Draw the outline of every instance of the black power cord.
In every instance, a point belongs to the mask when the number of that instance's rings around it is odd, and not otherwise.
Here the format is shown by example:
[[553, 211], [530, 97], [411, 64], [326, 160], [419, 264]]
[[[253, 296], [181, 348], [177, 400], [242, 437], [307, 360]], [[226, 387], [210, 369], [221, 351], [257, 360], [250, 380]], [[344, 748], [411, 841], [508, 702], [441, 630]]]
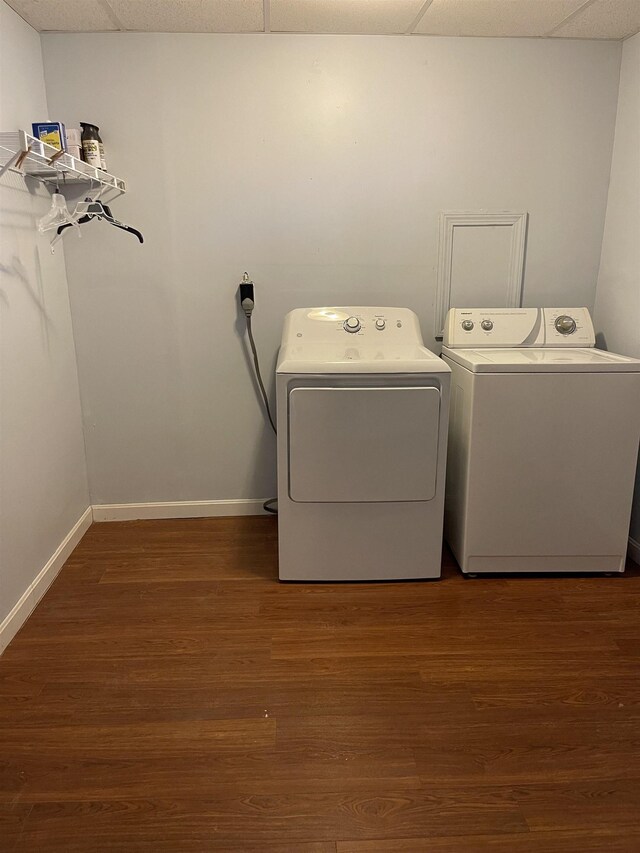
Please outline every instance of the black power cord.
[[254, 366], [256, 377], [264, 404], [265, 410], [270, 424], [274, 432], [277, 436], [277, 430], [274, 419], [271, 412], [268, 398], [262, 378], [259, 363], [259, 359], [255, 342], [252, 330], [252, 325], [251, 314], [245, 311], [248, 336], [253, 357]]
[[[273, 432], [277, 437], [277, 430], [274, 417], [272, 415], [268, 398], [262, 377], [259, 362], [259, 358], [253, 334], [251, 316], [255, 306], [254, 286], [246, 271], [243, 276], [243, 280], [239, 287], [241, 306], [245, 314], [248, 337], [253, 358], [254, 369], [266, 414]], [[276, 497], [263, 502], [263, 510], [273, 514], [278, 514]]]
[[277, 515], [278, 514], [277, 503], [278, 498], [269, 499], [263, 503], [263, 508], [266, 512]]

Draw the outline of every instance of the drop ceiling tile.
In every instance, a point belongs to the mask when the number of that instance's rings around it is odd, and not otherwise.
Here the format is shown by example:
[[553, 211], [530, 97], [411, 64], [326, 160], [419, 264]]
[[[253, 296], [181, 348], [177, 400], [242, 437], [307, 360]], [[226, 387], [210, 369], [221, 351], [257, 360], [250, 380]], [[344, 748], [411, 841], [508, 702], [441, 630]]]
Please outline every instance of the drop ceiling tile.
[[583, 5], [586, 0], [433, 0], [415, 29], [416, 33], [453, 36], [524, 37], [542, 36]]
[[263, 0], [107, 0], [124, 29], [130, 30], [156, 32], [254, 32], [263, 30]]
[[95, 31], [116, 30], [117, 26], [97, 0], [8, 0], [10, 6], [38, 31], [60, 30], [69, 32], [78, 31]]
[[565, 24], [554, 30], [553, 35], [559, 37], [620, 39], [634, 34], [640, 31], [640, 0], [596, 0]]
[[281, 32], [385, 34], [404, 33], [410, 26], [424, 4], [424, 0], [270, 0], [270, 30]]

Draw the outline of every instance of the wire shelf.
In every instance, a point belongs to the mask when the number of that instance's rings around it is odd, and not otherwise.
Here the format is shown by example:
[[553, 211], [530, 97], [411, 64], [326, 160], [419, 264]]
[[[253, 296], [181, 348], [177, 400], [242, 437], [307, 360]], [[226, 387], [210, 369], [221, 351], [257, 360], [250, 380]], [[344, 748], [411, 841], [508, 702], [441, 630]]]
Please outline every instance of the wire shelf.
[[126, 182], [107, 172], [92, 166], [34, 137], [22, 130], [0, 133], [0, 177], [9, 170], [47, 182], [61, 180], [68, 184], [94, 183], [115, 190], [119, 193], [125, 193], [127, 189]]

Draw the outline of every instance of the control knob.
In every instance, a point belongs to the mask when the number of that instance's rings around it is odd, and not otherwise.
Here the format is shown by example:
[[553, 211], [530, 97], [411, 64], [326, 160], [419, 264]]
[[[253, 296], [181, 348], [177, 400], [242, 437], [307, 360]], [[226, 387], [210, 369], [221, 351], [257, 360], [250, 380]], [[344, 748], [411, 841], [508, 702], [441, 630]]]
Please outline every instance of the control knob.
[[343, 326], [346, 331], [350, 333], [355, 333], [360, 330], [361, 326], [360, 320], [356, 316], [351, 316], [344, 321]]
[[560, 315], [555, 321], [555, 327], [558, 332], [563, 335], [569, 335], [576, 331], [576, 323], [575, 319], [568, 315]]
[[481, 325], [482, 329], [486, 331], [489, 331], [493, 329], [493, 322], [488, 319], [484, 319], [486, 320], [482, 320]]
[[471, 331], [474, 327], [474, 322], [471, 320], [463, 320], [461, 325], [462, 325], [463, 330], [467, 331]]
[[375, 322], [375, 328], [378, 330], [384, 330], [386, 324], [384, 319], [382, 318], [377, 318]]

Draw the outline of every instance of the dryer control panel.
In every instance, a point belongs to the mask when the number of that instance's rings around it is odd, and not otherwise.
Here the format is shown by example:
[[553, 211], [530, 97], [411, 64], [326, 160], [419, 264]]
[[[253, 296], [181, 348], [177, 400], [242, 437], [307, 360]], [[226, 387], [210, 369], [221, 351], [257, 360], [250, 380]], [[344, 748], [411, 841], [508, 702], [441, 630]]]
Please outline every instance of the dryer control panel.
[[510, 348], [531, 347], [569, 347], [574, 348], [593, 347], [595, 343], [595, 334], [588, 308], [499, 308], [491, 309], [469, 308], [455, 308], [448, 311], [444, 333], [444, 347], [455, 348], [506, 347]]
[[423, 344], [418, 318], [414, 312], [406, 308], [355, 306], [323, 307], [292, 310], [286, 317], [283, 332], [282, 343], [324, 343], [351, 342], [392, 345]]
[[296, 308], [286, 314], [276, 370], [278, 374], [397, 373], [440, 373], [449, 371], [448, 366], [434, 353], [424, 347], [418, 317], [414, 312], [406, 308], [367, 306]]

